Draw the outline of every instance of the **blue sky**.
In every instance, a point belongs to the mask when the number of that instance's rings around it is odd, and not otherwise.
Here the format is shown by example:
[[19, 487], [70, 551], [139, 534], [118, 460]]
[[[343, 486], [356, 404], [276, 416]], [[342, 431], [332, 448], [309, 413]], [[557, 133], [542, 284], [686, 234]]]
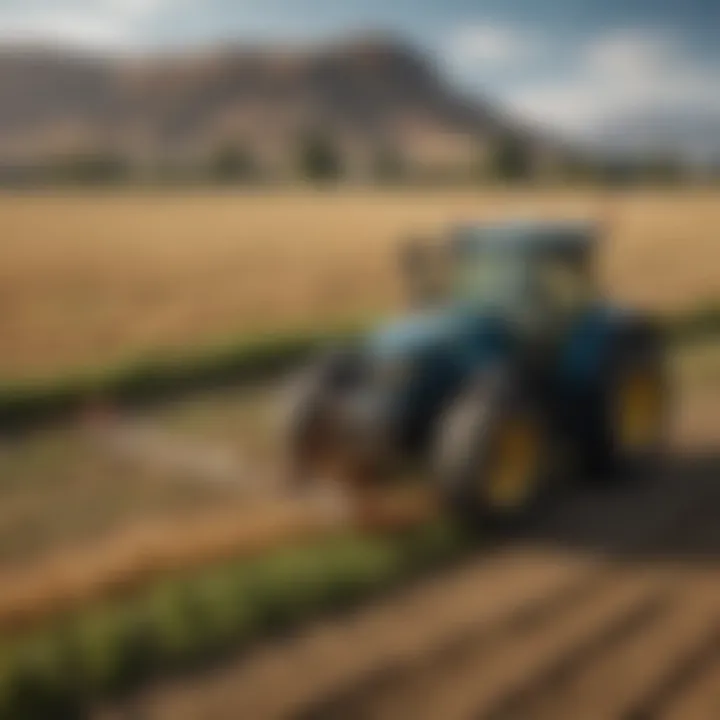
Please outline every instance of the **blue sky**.
[[618, 117], [637, 114], [678, 112], [716, 119], [720, 128], [720, 0], [353, 0], [0, 0], [0, 39], [60, 42], [116, 50], [207, 44], [215, 41], [276, 40], [309, 41], [368, 30], [392, 31], [423, 47], [452, 79], [470, 92], [484, 93], [530, 120], [572, 133], [587, 134]]

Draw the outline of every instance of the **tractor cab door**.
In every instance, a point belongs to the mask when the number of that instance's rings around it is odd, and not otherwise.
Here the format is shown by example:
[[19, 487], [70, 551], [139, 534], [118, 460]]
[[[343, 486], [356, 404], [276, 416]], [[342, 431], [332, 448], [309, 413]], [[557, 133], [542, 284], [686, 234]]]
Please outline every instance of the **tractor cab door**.
[[424, 238], [417, 237], [406, 240], [401, 246], [398, 259], [401, 274], [410, 305], [414, 309], [422, 309], [437, 305], [447, 299], [449, 291], [451, 263], [449, 254], [445, 246]]
[[526, 259], [526, 280], [525, 295], [517, 322], [524, 357], [534, 370], [534, 374], [552, 374], [565, 342], [573, 327], [586, 313], [592, 304], [596, 294], [588, 259], [579, 251], [565, 252], [544, 248], [528, 255]]

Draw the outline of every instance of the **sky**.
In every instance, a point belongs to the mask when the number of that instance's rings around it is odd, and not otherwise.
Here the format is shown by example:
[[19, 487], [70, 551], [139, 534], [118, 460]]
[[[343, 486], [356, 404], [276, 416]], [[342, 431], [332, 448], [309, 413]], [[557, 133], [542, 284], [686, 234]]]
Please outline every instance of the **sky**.
[[115, 51], [132, 51], [238, 41], [313, 41], [369, 31], [386, 31], [418, 45], [436, 61], [441, 71], [467, 92], [485, 96], [530, 121], [572, 135], [589, 137], [630, 118], [689, 127], [685, 140], [692, 144], [693, 135], [720, 133], [720, 0], [0, 0], [0, 41], [49, 41]]

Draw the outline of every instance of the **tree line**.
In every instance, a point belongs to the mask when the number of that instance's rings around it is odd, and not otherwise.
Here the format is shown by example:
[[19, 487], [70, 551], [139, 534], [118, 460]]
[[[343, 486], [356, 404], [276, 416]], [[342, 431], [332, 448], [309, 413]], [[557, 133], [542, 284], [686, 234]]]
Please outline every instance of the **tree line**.
[[[537, 182], [596, 183], [612, 185], [654, 184], [680, 184], [689, 178], [689, 169], [682, 159], [669, 153], [641, 158], [606, 158], [573, 152], [557, 153], [550, 163], [550, 169], [540, 167], [534, 147], [522, 138], [508, 134], [494, 139], [485, 151], [458, 168], [420, 168], [389, 143], [378, 144], [368, 161], [363, 180], [382, 185], [426, 182], [443, 183], [530, 183]], [[165, 184], [180, 183], [208, 183], [221, 185], [258, 184], [275, 180], [255, 155], [250, 145], [238, 142], [220, 144], [204, 161], [187, 164], [170, 164], [142, 168], [120, 153], [113, 151], [99, 151], [66, 155], [30, 165], [0, 165], [0, 184], [107, 186], [144, 182]], [[298, 139], [291, 165], [291, 179], [322, 184], [338, 183], [353, 178], [353, 172], [341, 145], [329, 134], [313, 130]], [[720, 180], [720, 162], [705, 175]]]

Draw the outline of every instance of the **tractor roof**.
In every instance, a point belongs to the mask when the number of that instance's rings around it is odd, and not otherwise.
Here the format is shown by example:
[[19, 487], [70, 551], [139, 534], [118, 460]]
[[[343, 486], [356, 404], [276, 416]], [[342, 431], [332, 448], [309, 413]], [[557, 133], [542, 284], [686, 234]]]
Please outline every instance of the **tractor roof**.
[[585, 252], [595, 246], [599, 230], [597, 223], [574, 221], [523, 220], [512, 221], [464, 223], [455, 227], [452, 236], [457, 249], [461, 252], [495, 246], [509, 247], [518, 251]]

